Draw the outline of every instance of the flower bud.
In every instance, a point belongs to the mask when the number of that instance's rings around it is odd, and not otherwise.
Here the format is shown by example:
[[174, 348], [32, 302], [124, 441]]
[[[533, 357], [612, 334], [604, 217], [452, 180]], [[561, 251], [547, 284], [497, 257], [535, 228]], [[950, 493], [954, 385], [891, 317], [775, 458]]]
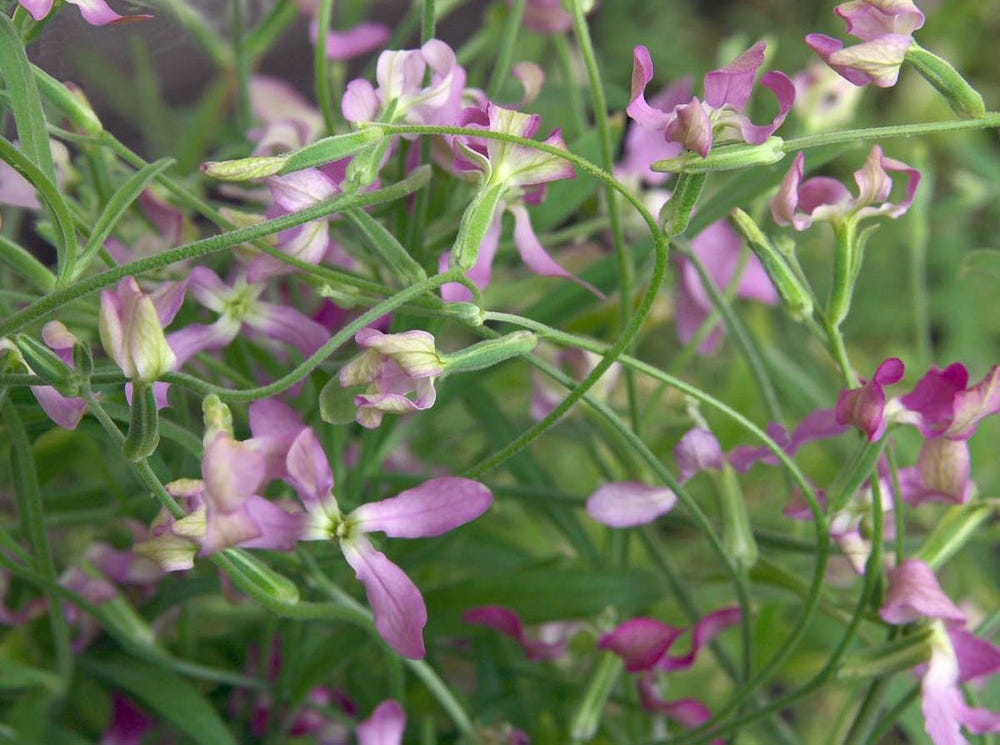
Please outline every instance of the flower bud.
[[451, 267], [466, 272], [476, 264], [480, 247], [496, 216], [507, 188], [503, 181], [481, 188], [463, 214], [451, 256]]
[[744, 239], [757, 257], [793, 319], [797, 321], [801, 321], [813, 316], [813, 300], [810, 292], [791, 268], [783, 256], [775, 248], [749, 215], [738, 207], [731, 212], [731, 223]]
[[534, 333], [527, 331], [517, 331], [499, 338], [480, 342], [455, 353], [443, 356], [445, 372], [468, 372], [487, 368], [509, 359], [529, 354], [537, 345], [538, 339]]
[[351, 133], [323, 138], [305, 147], [286, 155], [284, 159], [284, 166], [279, 173], [284, 174], [312, 167], [317, 167], [353, 154], [378, 142], [384, 138], [384, 131], [377, 127], [367, 127]]
[[780, 137], [772, 136], [762, 144], [756, 145], [737, 144], [715, 147], [704, 157], [695, 152], [686, 152], [680, 156], [654, 162], [650, 167], [652, 171], [675, 173], [705, 173], [711, 171], [725, 171], [757, 166], [773, 165], [785, 157], [784, 142]]
[[210, 178], [227, 181], [245, 181], [259, 179], [278, 174], [282, 172], [286, 164], [284, 156], [255, 156], [241, 159], [203, 163], [201, 167], [203, 173]]
[[40, 341], [26, 334], [17, 334], [15, 338], [15, 343], [22, 356], [35, 375], [43, 379], [46, 383], [55, 387], [62, 393], [69, 396], [77, 395], [78, 391], [67, 391], [66, 386], [73, 374], [72, 369], [57, 355]]
[[155, 397], [152, 386], [140, 383], [133, 386], [129, 429], [123, 448], [123, 453], [128, 460], [134, 462], [142, 460], [150, 456], [156, 449], [159, 443], [158, 424], [158, 414]]
[[202, 405], [203, 419], [205, 427], [204, 441], [206, 445], [214, 439], [218, 433], [224, 432], [233, 438], [234, 434], [231, 411], [225, 403], [215, 394], [210, 394], [204, 398]]
[[985, 106], [982, 96], [945, 60], [914, 43], [907, 50], [905, 58], [947, 101], [954, 112], [963, 119], [974, 119], [985, 115]]
[[745, 498], [740, 487], [736, 472], [727, 464], [723, 464], [721, 476], [717, 481], [720, 499], [720, 512], [722, 527], [722, 541], [727, 553], [741, 569], [748, 570], [756, 564], [758, 559], [758, 549], [753, 533]]
[[77, 130], [89, 136], [96, 136], [102, 133], [104, 128], [85, 95], [77, 86], [71, 83], [63, 84], [38, 67], [32, 66], [35, 81], [42, 96], [70, 121]]
[[216, 562], [226, 573], [236, 587], [266, 607], [297, 605], [300, 596], [298, 588], [292, 580], [276, 572], [253, 555], [243, 550], [230, 548], [223, 551], [213, 557]]

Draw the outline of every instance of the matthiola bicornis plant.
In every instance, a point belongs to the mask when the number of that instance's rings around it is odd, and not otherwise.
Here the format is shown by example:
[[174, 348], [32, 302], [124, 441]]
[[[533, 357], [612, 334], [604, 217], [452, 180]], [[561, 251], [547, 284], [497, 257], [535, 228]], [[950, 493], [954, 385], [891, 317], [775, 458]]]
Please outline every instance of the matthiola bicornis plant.
[[704, 79], [704, 100], [696, 96], [687, 103], [678, 104], [670, 111], [654, 108], [645, 100], [645, 89], [654, 76], [652, 60], [648, 48], [638, 45], [634, 50], [631, 100], [626, 111], [638, 126], [661, 132], [666, 141], [676, 143], [705, 157], [714, 144], [729, 142], [743, 142], [754, 146], [765, 142], [781, 124], [791, 107], [795, 97], [795, 87], [786, 74], [776, 71], [765, 73], [759, 82], [774, 93], [778, 101], [779, 111], [770, 124], [754, 125], [744, 111], [749, 101], [757, 71], [764, 62], [765, 43], [759, 42], [722, 68], [707, 73]]

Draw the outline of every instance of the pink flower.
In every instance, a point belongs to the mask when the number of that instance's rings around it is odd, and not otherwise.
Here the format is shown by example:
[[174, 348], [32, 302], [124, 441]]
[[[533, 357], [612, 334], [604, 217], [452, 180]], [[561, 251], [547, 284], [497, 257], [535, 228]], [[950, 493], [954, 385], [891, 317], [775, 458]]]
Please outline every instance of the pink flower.
[[587, 499], [586, 510], [591, 518], [609, 527], [624, 528], [647, 524], [671, 510], [676, 505], [676, 496], [673, 491], [665, 487], [652, 487], [636, 482], [612, 482], [601, 487]]
[[781, 124], [791, 107], [795, 97], [795, 87], [784, 73], [773, 71], [761, 76], [761, 84], [773, 92], [778, 100], [779, 111], [770, 124], [754, 125], [743, 112], [747, 106], [757, 71], [764, 62], [765, 43], [759, 42], [724, 67], [707, 73], [704, 79], [704, 101], [695, 96], [688, 103], [676, 104], [670, 112], [655, 108], [645, 100], [645, 89], [652, 79], [654, 73], [650, 53], [644, 45], [635, 47], [631, 91], [632, 99], [625, 111], [641, 127], [661, 132], [668, 142], [677, 143], [705, 157], [715, 142], [744, 142], [751, 145], [763, 144]]
[[[842, 183], [830, 177], [814, 177], [802, 182], [804, 159], [804, 153], [798, 152], [792, 167], [785, 176], [776, 195], [771, 202], [772, 217], [780, 225], [792, 225], [798, 232], [807, 229], [815, 220], [836, 221], [857, 221], [877, 215], [885, 215], [895, 218], [905, 213], [912, 203], [920, 178], [919, 172], [904, 163], [884, 157], [882, 149], [874, 145], [862, 168], [853, 174], [858, 188], [858, 197], [853, 197]], [[899, 203], [889, 202], [893, 184], [890, 172], [903, 172], [906, 176], [905, 196]]]
[[896, 83], [905, 54], [913, 42], [912, 33], [923, 26], [924, 15], [911, 0], [853, 0], [838, 6], [834, 11], [845, 21], [848, 33], [860, 39], [863, 43], [846, 48], [837, 40], [822, 34], [811, 34], [806, 37], [806, 43], [833, 69], [855, 86], [873, 84], [879, 87], [891, 87]]
[[394, 334], [385, 334], [372, 328], [364, 328], [356, 334], [355, 340], [365, 351], [341, 367], [339, 380], [342, 387], [366, 386], [365, 391], [355, 396], [357, 422], [367, 428], [378, 428], [385, 413], [401, 414], [431, 408], [436, 398], [434, 380], [444, 373], [444, 362], [436, 351], [434, 337], [429, 333], [417, 330]]
[[955, 363], [943, 370], [932, 367], [917, 384], [913, 391], [900, 399], [900, 403], [912, 413], [916, 426], [924, 436], [929, 438], [942, 437], [955, 440], [967, 440], [974, 434], [981, 419], [1000, 412], [1000, 365], [994, 365], [979, 383], [968, 388], [968, 370], [960, 363]]
[[931, 656], [922, 673], [921, 688], [922, 709], [926, 731], [935, 745], [966, 745], [961, 733], [962, 727], [976, 734], [1000, 732], [1000, 713], [969, 706], [965, 703], [960, 684], [1000, 672], [1000, 648], [985, 640], [979, 639], [964, 629], [967, 620], [961, 610], [943, 593], [931, 568], [919, 559], [907, 559], [889, 573], [886, 597], [879, 614], [887, 623], [901, 625], [924, 619], [932, 620]]
[[[731, 283], [740, 265], [743, 248], [742, 240], [726, 221], [718, 221], [703, 230], [691, 241], [691, 251], [702, 265], [715, 286], [722, 292]], [[690, 341], [713, 311], [714, 307], [702, 282], [701, 275], [690, 261], [680, 256], [676, 261], [679, 275], [676, 285], [675, 310], [678, 337], [683, 344]], [[736, 289], [736, 296], [772, 305], [778, 302], [778, 295], [757, 258], [751, 255], [746, 261]], [[707, 355], [717, 351], [723, 340], [723, 328], [717, 325], [698, 347], [698, 354]]]
[[836, 406], [836, 419], [839, 424], [853, 425], [866, 433], [870, 442], [876, 441], [884, 434], [886, 427], [884, 412], [886, 401], [883, 386], [895, 383], [902, 379], [904, 368], [902, 361], [896, 358], [890, 358], [880, 364], [870, 381], [866, 382], [859, 388], [840, 392]]
[[379, 704], [369, 718], [358, 724], [356, 731], [359, 745], [402, 745], [406, 721], [406, 717], [402, 708], [396, 701], [389, 699]]
[[[153, 16], [146, 14], [139, 14], [127, 16], [122, 16], [112, 10], [104, 0], [66, 0], [78, 7], [85, 21], [91, 25], [98, 26], [127, 23], [151, 19]], [[39, 21], [49, 15], [55, 0], [17, 0], [28, 11], [35, 21]]]
[[183, 301], [183, 293], [154, 296], [143, 293], [134, 277], [126, 277], [118, 285], [115, 291], [102, 291], [99, 324], [100, 337], [105, 350], [129, 379], [149, 384], [174, 367], [175, 357], [163, 334], [163, 327], [170, 323]]
[[[348, 83], [342, 101], [342, 111], [346, 120], [353, 123], [370, 122], [387, 117], [385, 121], [424, 124], [454, 125], [460, 108], [462, 91], [465, 84], [465, 70], [457, 64], [454, 52], [446, 43], [431, 39], [418, 50], [389, 50], [382, 52], [378, 58], [376, 76], [377, 88], [365, 79], [356, 79]], [[424, 84], [425, 72], [430, 69], [430, 83]]]

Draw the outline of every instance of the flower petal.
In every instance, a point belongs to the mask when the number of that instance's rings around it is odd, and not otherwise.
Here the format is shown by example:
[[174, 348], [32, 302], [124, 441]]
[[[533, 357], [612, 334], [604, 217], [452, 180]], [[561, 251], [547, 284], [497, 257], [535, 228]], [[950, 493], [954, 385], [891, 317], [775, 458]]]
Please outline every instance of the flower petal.
[[489, 509], [492, 503], [492, 493], [482, 484], [474, 480], [456, 477], [442, 477], [429, 480], [392, 498], [361, 505], [349, 516], [363, 532], [381, 531], [392, 537], [408, 538], [431, 537], [440, 535], [477, 518]]
[[364, 584], [368, 601], [373, 613], [376, 629], [389, 646], [403, 656], [412, 659], [422, 659], [425, 654], [422, 632], [427, 620], [426, 606], [418, 589], [404, 572], [379, 551], [362, 535], [348, 541], [342, 541], [341, 545], [345, 558], [355, 571], [358, 579]]
[[379, 704], [369, 718], [358, 724], [356, 731], [359, 745], [401, 745], [406, 721], [405, 713], [396, 701], [389, 699]]
[[676, 639], [684, 633], [685, 629], [673, 627], [652, 618], [635, 618], [622, 623], [611, 632], [602, 636], [598, 642], [598, 648], [608, 650], [622, 658], [628, 672], [634, 672], [654, 669], [658, 661], [664, 656]]
[[907, 559], [888, 573], [888, 587], [883, 605], [879, 612], [880, 617], [888, 623], [899, 625], [906, 624], [924, 618], [940, 619], [947, 623], [961, 625], [965, 623], [965, 617], [961, 610], [944, 594], [932, 569], [923, 561], [916, 559]]
[[646, 524], [671, 510], [676, 503], [676, 496], [670, 489], [663, 487], [652, 487], [636, 482], [612, 482], [601, 487], [591, 495], [587, 501], [586, 509], [589, 516], [595, 520], [611, 527], [622, 528]]

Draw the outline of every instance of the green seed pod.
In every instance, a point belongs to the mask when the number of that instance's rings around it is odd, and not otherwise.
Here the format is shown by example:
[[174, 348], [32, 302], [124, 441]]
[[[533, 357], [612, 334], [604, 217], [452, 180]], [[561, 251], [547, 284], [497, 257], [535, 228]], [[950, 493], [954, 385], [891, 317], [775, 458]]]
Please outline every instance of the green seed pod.
[[298, 588], [292, 580], [276, 572], [253, 555], [243, 550], [230, 548], [223, 551], [214, 557], [217, 564], [225, 571], [236, 587], [266, 607], [297, 605], [300, 596]]
[[758, 549], [754, 536], [745, 500], [735, 471], [729, 465], [724, 465], [721, 475], [716, 481], [720, 498], [720, 508], [722, 528], [722, 541], [727, 553], [739, 567], [749, 571], [758, 561]]
[[445, 371], [450, 373], [459, 372], [468, 372], [487, 368], [509, 359], [529, 354], [537, 345], [538, 339], [534, 333], [527, 331], [517, 331], [499, 338], [485, 341], [472, 345], [456, 353], [442, 356]]
[[794, 320], [802, 321], [812, 316], [814, 304], [811, 292], [794, 272], [780, 252], [775, 248], [749, 215], [739, 208], [734, 208], [730, 216], [733, 227], [740, 233], [762, 265], [770, 280], [777, 290], [785, 306]]
[[981, 117], [985, 114], [985, 105], [982, 97], [958, 72], [950, 63], [925, 49], [914, 42], [906, 52], [905, 59], [940, 93], [945, 97], [953, 111], [960, 117], [966, 119], [973, 119]]
[[682, 173], [678, 178], [671, 197], [662, 208], [659, 216], [659, 220], [665, 234], [669, 237], [679, 236], [686, 230], [694, 207], [701, 193], [706, 177], [706, 173]]
[[705, 157], [693, 152], [686, 152], [680, 156], [655, 162], [649, 167], [655, 171], [678, 173], [705, 173], [713, 171], [726, 171], [758, 166], [771, 165], [780, 161], [785, 157], [784, 142], [781, 137], [772, 137], [758, 145], [734, 144], [713, 148]]
[[932, 652], [932, 629], [928, 627], [916, 632], [874, 647], [866, 647], [863, 652], [847, 656], [842, 663], [837, 673], [838, 679], [851, 681], [878, 677], [908, 670], [927, 662]]

